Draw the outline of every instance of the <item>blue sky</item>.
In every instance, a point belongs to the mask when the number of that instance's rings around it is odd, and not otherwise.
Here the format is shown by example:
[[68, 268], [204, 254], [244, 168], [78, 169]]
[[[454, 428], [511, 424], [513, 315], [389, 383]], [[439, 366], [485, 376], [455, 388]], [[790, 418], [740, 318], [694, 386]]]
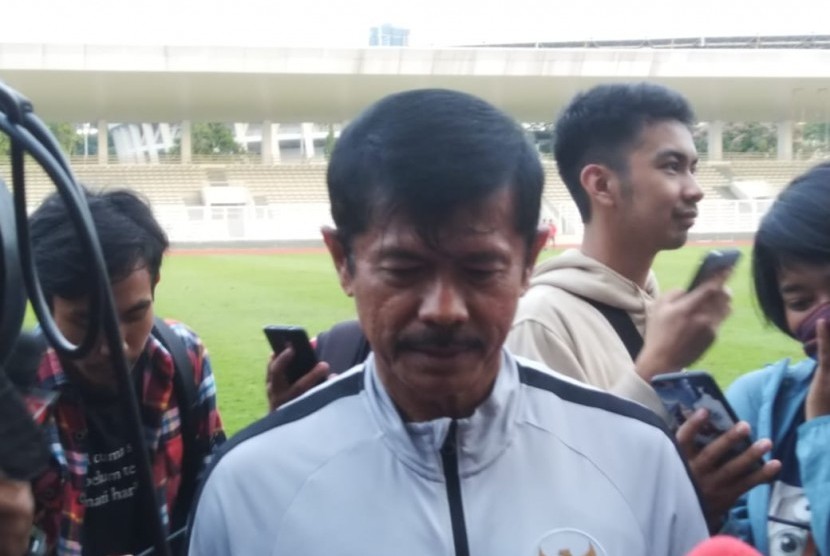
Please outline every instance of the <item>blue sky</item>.
[[410, 28], [411, 46], [441, 46], [512, 41], [539, 41], [696, 36], [810, 34], [830, 33], [825, 27], [830, 18], [829, 0], [694, 0], [685, 2], [661, 0], [413, 0], [406, 2], [394, 0], [163, 0], [0, 0], [4, 23], [0, 41], [7, 42], [168, 45], [203, 45], [333, 47], [359, 47], [368, 44], [368, 27], [386, 22]]

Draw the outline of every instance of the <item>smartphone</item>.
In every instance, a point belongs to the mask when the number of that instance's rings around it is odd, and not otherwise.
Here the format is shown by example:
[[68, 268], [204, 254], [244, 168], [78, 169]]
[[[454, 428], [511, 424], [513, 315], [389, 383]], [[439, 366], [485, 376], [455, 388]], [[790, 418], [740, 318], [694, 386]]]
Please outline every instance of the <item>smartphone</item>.
[[[703, 371], [684, 371], [654, 376], [651, 383], [672, 419], [672, 428], [676, 431], [697, 409], [704, 408], [710, 413], [708, 420], [699, 431], [695, 439], [698, 448], [701, 449], [734, 426], [739, 420], [712, 376]], [[723, 461], [725, 461], [741, 454], [752, 445], [752, 438], [745, 438], [730, 449]], [[764, 463], [759, 459], [753, 469], [760, 468]]]
[[311, 371], [318, 362], [315, 352], [311, 345], [306, 331], [302, 327], [283, 325], [268, 325], [263, 330], [270, 345], [275, 355], [281, 352], [290, 345], [294, 352], [293, 358], [285, 372], [288, 382], [292, 384]]
[[739, 249], [731, 249], [711, 250], [706, 254], [696, 272], [687, 290], [692, 291], [701, 284], [706, 281], [719, 272], [733, 267], [736, 265], [742, 254]]

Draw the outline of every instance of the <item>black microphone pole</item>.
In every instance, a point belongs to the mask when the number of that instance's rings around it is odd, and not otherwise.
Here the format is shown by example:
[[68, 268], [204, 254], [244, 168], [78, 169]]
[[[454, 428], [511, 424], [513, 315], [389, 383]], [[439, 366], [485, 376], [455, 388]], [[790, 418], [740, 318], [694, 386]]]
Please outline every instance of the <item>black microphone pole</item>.
[[[15, 216], [20, 261], [24, 280], [32, 305], [46, 338], [56, 351], [65, 358], [76, 359], [87, 355], [95, 345], [101, 330], [108, 345], [112, 364], [119, 386], [129, 430], [130, 441], [135, 447], [140, 500], [143, 504], [152, 532], [156, 556], [170, 556], [165, 529], [159, 510], [162, 501], [155, 488], [139, 407], [124, 350], [108, 275], [100, 245], [87, 204], [66, 160], [54, 138], [41, 120], [34, 115], [31, 103], [16, 91], [0, 81], [0, 129], [10, 137]], [[52, 317], [36, 273], [28, 230], [28, 218], [25, 195], [24, 151], [33, 157], [54, 183], [66, 206], [85, 252], [87, 265], [93, 272], [89, 286], [90, 314], [89, 325], [84, 338], [77, 347], [62, 335]]]

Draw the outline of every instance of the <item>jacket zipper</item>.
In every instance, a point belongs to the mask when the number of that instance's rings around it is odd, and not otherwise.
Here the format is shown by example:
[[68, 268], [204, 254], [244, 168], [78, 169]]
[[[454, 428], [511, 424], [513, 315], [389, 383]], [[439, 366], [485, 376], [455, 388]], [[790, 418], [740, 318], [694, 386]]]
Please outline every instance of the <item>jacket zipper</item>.
[[455, 556], [470, 556], [460, 484], [458, 464], [456, 429], [457, 425], [454, 419], [450, 425], [445, 441], [440, 451], [443, 467], [449, 505], [455, 552]]

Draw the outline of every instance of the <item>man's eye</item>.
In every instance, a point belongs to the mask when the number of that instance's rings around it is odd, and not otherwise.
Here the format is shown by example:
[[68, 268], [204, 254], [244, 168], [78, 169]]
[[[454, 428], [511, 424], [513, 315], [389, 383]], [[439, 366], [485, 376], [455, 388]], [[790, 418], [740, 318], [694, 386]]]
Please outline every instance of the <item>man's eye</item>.
[[133, 323], [138, 322], [144, 319], [146, 312], [142, 312], [140, 313], [130, 314], [125, 317], [124, 320], [127, 323]]
[[420, 271], [421, 267], [414, 265], [409, 265], [405, 266], [385, 266], [380, 269], [384, 272], [394, 276], [406, 276], [413, 275]]
[[465, 270], [467, 274], [474, 279], [479, 280], [486, 280], [492, 278], [498, 274], [498, 269], [490, 268], [469, 268]]

